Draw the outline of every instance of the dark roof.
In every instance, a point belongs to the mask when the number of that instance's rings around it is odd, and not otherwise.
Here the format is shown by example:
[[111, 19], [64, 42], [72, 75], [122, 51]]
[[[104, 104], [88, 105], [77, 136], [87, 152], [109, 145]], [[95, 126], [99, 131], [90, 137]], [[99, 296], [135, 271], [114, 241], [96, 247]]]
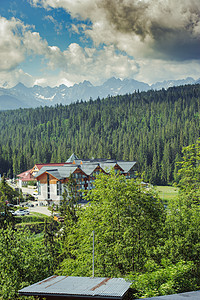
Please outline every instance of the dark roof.
[[52, 168], [53, 167], [44, 166], [38, 173], [35, 177], [36, 178], [37, 178], [41, 175], [46, 172], [50, 174], [59, 180], [66, 178], [67, 178], [77, 169], [77, 165], [69, 164], [70, 165], [59, 166]]
[[33, 296], [41, 296], [46, 297], [50, 296], [69, 297], [78, 297], [97, 298], [122, 299], [127, 292], [132, 282], [128, 282], [124, 279], [118, 278], [80, 277], [69, 276], [58, 276], [54, 275], [42, 281], [22, 289], [19, 292], [20, 295]]
[[186, 300], [186, 298], [188, 299], [195, 300], [199, 300], [200, 298], [200, 291], [194, 291], [190, 292], [175, 294], [162, 296], [158, 296], [149, 298], [143, 298], [143, 300]]
[[82, 170], [86, 175], [91, 175], [97, 166], [99, 166], [106, 172], [110, 172], [112, 168], [113, 168], [118, 164], [124, 171], [124, 173], [126, 173], [137, 163], [135, 162], [124, 162], [120, 161], [119, 164], [117, 161], [117, 163], [111, 160], [107, 160], [99, 163], [93, 161], [91, 162], [84, 162], [83, 160], [83, 164], [66, 164], [62, 166], [48, 166], [46, 165], [41, 168], [35, 177], [36, 178], [37, 178], [44, 173], [47, 172], [59, 180], [61, 180], [65, 178], [67, 178], [78, 168]]

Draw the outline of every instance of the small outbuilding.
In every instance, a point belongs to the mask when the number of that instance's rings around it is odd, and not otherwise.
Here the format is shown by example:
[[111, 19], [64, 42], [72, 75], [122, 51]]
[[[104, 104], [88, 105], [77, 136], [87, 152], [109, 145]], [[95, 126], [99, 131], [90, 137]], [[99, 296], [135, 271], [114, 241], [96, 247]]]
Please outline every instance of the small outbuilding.
[[54, 300], [56, 299], [77, 300], [81, 300], [85, 299], [89, 300], [93, 299], [98, 300], [109, 299], [122, 300], [126, 300], [130, 299], [130, 287], [131, 283], [121, 278], [110, 278], [88, 277], [62, 276], [58, 276], [54, 275], [50, 277], [32, 285], [24, 288], [19, 291], [19, 295], [30, 296], [34, 296], [40, 299]]

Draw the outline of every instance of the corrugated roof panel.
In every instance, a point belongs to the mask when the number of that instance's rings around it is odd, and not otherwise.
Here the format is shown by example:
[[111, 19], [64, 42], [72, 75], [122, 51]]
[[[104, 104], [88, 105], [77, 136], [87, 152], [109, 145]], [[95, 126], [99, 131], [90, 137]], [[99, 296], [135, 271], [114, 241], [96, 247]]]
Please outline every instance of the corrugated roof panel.
[[68, 295], [87, 296], [96, 297], [100, 296], [101, 297], [105, 297], [122, 298], [129, 288], [131, 283], [121, 278], [107, 278], [77, 277], [69, 276], [71, 277], [61, 276], [56, 276], [54, 275], [42, 281], [25, 288], [24, 288], [18, 292], [23, 295], [39, 294], [44, 295], [51, 294]]

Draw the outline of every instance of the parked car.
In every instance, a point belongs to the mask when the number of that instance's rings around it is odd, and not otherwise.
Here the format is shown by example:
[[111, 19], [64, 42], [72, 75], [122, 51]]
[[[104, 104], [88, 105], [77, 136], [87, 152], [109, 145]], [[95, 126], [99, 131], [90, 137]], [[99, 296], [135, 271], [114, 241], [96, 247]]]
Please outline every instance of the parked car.
[[30, 213], [31, 212], [27, 209], [23, 211], [25, 215], [29, 215]]
[[18, 216], [30, 215], [28, 214], [30, 213], [29, 210], [26, 210], [20, 209], [16, 211], [15, 211], [13, 215]]

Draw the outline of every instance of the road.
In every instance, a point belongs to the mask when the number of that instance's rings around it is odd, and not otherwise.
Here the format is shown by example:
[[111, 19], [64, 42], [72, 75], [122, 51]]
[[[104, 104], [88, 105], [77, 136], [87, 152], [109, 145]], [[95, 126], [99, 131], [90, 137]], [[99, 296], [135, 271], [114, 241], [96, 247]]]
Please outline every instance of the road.
[[47, 207], [43, 206], [33, 206], [35, 207], [30, 207], [29, 209], [30, 213], [33, 212], [35, 212], [43, 214], [49, 216], [51, 216], [51, 211], [49, 211]]

